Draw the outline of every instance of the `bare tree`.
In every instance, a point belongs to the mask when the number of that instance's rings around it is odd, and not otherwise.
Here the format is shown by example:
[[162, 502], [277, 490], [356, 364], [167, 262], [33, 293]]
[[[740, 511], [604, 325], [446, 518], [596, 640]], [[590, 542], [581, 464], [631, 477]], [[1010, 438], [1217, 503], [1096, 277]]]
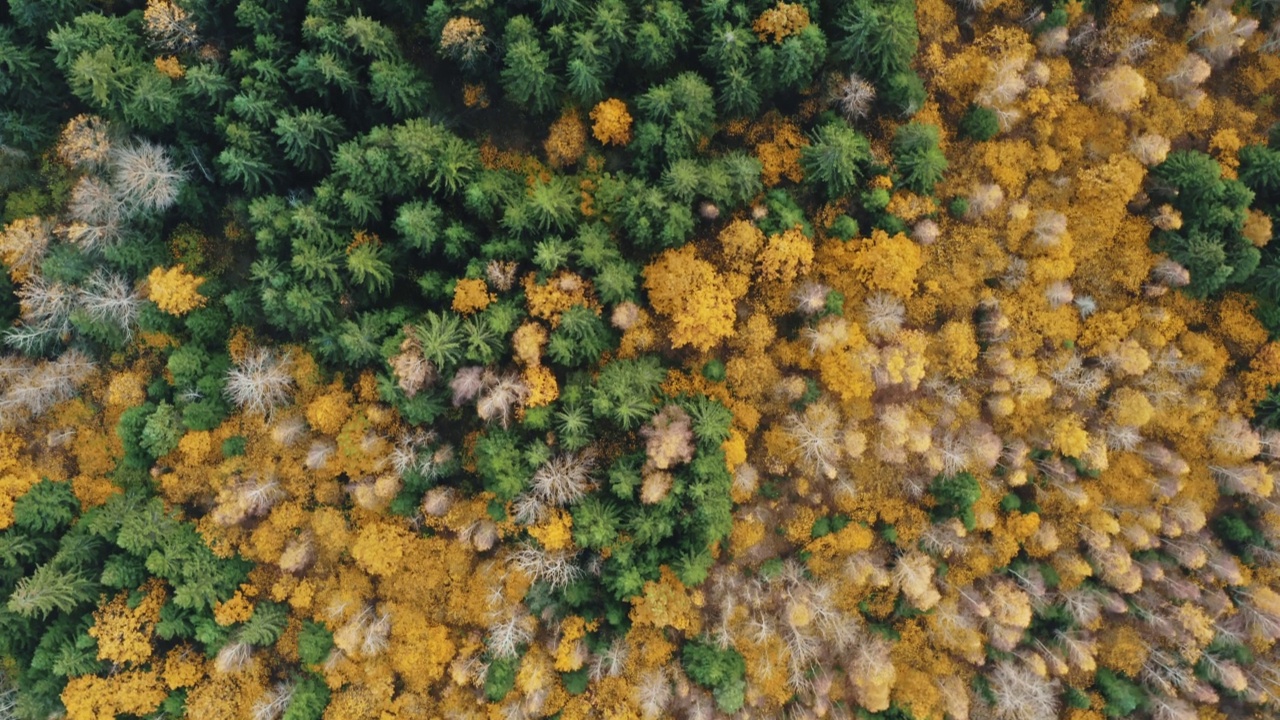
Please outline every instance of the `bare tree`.
[[577, 454], [561, 454], [553, 457], [537, 469], [533, 477], [531, 494], [542, 503], [560, 506], [567, 506], [582, 497], [592, 486], [591, 472], [594, 466], [594, 456], [588, 452]]
[[564, 588], [582, 576], [583, 570], [574, 561], [575, 553], [563, 551], [549, 551], [531, 544], [527, 544], [509, 555], [509, 561], [517, 568], [535, 581], [546, 581], [552, 590]]
[[832, 101], [850, 121], [866, 117], [869, 112], [876, 96], [875, 86], [856, 74], [851, 74], [836, 86], [832, 94]]
[[275, 720], [285, 713], [293, 697], [295, 687], [292, 683], [280, 682], [267, 692], [253, 705], [253, 720]]
[[265, 414], [288, 401], [293, 380], [289, 373], [289, 360], [266, 348], [257, 348], [249, 353], [244, 359], [228, 372], [225, 393], [237, 405], [252, 413]]
[[1058, 717], [1058, 681], [1042, 678], [1025, 666], [1018, 665], [1011, 661], [1000, 661], [988, 675], [992, 694], [995, 699], [993, 708], [996, 717], [1006, 720], [1045, 720]]
[[142, 300], [141, 295], [123, 276], [100, 269], [92, 274], [85, 285], [79, 289], [79, 306], [95, 322], [112, 324], [119, 327], [127, 339], [132, 337], [133, 330]]
[[142, 211], [162, 211], [174, 204], [187, 173], [176, 166], [163, 147], [144, 140], [113, 148], [110, 159], [114, 191], [118, 200], [129, 212]]
[[70, 318], [77, 305], [77, 296], [74, 288], [59, 282], [49, 282], [42, 277], [36, 276], [21, 286], [16, 293], [20, 301], [23, 324], [10, 329], [5, 334], [5, 343], [28, 353], [39, 351], [52, 339], [68, 337], [72, 329]]
[[86, 249], [115, 244], [121, 236], [124, 207], [109, 183], [97, 177], [86, 175], [81, 178], [73, 189], [67, 207], [72, 222], [59, 230], [69, 240]]

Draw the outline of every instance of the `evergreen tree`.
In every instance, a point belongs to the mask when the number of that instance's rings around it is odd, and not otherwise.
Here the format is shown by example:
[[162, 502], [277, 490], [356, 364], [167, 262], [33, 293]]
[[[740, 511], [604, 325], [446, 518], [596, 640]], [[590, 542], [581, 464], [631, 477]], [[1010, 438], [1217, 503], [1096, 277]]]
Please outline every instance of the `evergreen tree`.
[[805, 171], [806, 181], [819, 184], [829, 198], [834, 199], [848, 194], [856, 189], [871, 159], [870, 146], [866, 138], [851, 128], [844, 121], [834, 120], [822, 125], [813, 133], [810, 145], [802, 149], [801, 164]]
[[556, 101], [557, 91], [556, 75], [551, 66], [551, 58], [531, 32], [525, 31], [522, 24], [517, 23], [523, 18], [515, 18], [509, 23], [507, 31], [507, 46], [504, 56], [501, 76], [503, 89], [510, 99], [536, 113], [544, 113], [553, 108]]
[[939, 138], [939, 130], [936, 126], [918, 123], [911, 123], [897, 127], [895, 131], [892, 147], [894, 162], [898, 172], [898, 182], [904, 187], [916, 193], [931, 194], [935, 185], [941, 181], [948, 165], [947, 160], [938, 146]]
[[959, 128], [961, 135], [977, 141], [985, 141], [995, 137], [999, 130], [999, 123], [995, 112], [989, 108], [975, 104], [970, 106], [960, 121]]

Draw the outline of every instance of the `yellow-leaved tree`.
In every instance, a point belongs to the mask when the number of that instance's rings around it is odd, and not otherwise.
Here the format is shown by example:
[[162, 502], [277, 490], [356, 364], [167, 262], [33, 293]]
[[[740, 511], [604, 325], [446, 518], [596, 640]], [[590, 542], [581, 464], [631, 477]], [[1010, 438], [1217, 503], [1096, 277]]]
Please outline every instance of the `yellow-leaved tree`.
[[644, 270], [645, 286], [654, 309], [671, 320], [674, 326], [670, 336], [673, 347], [692, 346], [701, 351], [709, 350], [721, 340], [732, 334], [735, 314], [732, 296], [722, 277], [709, 262], [699, 258], [693, 246], [687, 245], [675, 250], [667, 250]]
[[184, 265], [180, 264], [168, 269], [154, 268], [148, 277], [149, 297], [162, 311], [175, 316], [181, 316], [192, 310], [205, 305], [208, 299], [197, 291], [205, 279], [186, 272]]

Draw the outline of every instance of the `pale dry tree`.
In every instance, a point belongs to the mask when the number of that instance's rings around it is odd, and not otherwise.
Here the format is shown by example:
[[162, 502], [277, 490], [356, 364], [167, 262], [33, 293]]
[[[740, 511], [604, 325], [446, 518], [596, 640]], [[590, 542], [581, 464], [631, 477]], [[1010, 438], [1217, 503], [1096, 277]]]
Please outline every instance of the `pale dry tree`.
[[1025, 259], [1015, 255], [1009, 255], [1009, 264], [1005, 265], [1005, 272], [1000, 274], [1000, 284], [1008, 288], [1015, 288], [1027, 281], [1027, 275], [1030, 271], [1030, 266]]
[[1163, 81], [1175, 94], [1183, 94], [1200, 86], [1212, 74], [1212, 69], [1208, 62], [1199, 55], [1190, 52], [1178, 64], [1171, 73], [1165, 76]]
[[69, 350], [53, 361], [42, 361], [31, 364], [19, 361], [5, 364], [0, 370], [0, 383], [4, 384], [0, 397], [0, 425], [11, 425], [26, 417], [39, 416], [57, 404], [73, 397], [79, 387], [85, 383], [94, 370], [94, 364], [87, 356], [77, 350]]
[[236, 525], [248, 520], [264, 517], [286, 494], [275, 479], [253, 478], [227, 487], [218, 494], [216, 505], [211, 515], [215, 522], [225, 527]]
[[592, 680], [597, 682], [606, 677], [617, 677], [624, 671], [629, 654], [629, 646], [623, 638], [617, 638], [606, 648], [593, 656], [589, 675]]
[[691, 461], [694, 453], [694, 443], [691, 417], [678, 405], [667, 405], [658, 413], [653, 416], [640, 432], [645, 441], [646, 457], [646, 469], [666, 470]]
[[469, 543], [476, 552], [486, 552], [493, 548], [499, 538], [497, 525], [490, 518], [485, 518], [471, 522], [457, 533], [457, 540], [464, 545]]
[[913, 228], [911, 236], [913, 240], [922, 245], [928, 246], [933, 244], [940, 238], [940, 228], [935, 220], [929, 219], [919, 221]]
[[1034, 236], [1033, 242], [1039, 247], [1048, 248], [1057, 247], [1067, 230], [1067, 218], [1063, 213], [1052, 210], [1045, 210], [1037, 213], [1035, 225], [1033, 230]]
[[427, 491], [424, 495], [419, 508], [426, 517], [444, 517], [455, 504], [455, 492], [453, 488], [442, 486], [437, 486]]
[[1048, 84], [1051, 78], [1051, 70], [1045, 62], [1041, 61], [1034, 61], [1028, 65], [1024, 77], [1029, 87], [1042, 87]]
[[108, 182], [94, 175], [86, 175], [81, 177], [73, 188], [68, 201], [67, 212], [72, 221], [94, 226], [111, 224], [118, 225], [121, 218], [121, 206], [119, 200]]
[[0, 718], [7, 720], [17, 717], [16, 712], [18, 693], [18, 689], [15, 683], [6, 672], [0, 670]]
[[1151, 693], [1148, 699], [1151, 715], [1156, 720], [1197, 720], [1200, 716], [1194, 706], [1184, 700], [1155, 693]]
[[101, 222], [91, 223], [79, 221], [74, 221], [58, 227], [57, 232], [69, 241], [85, 249], [92, 249], [107, 246], [114, 246], [123, 236], [123, 225], [119, 217], [115, 216]]
[[294, 684], [286, 682], [280, 682], [264, 693], [253, 705], [253, 720], [275, 720], [284, 714], [292, 700], [295, 688]]
[[1273, 21], [1271, 27], [1266, 34], [1264, 42], [1259, 46], [1259, 51], [1273, 54], [1280, 53], [1280, 18]]
[[1086, 295], [1081, 295], [1076, 297], [1073, 301], [1082, 319], [1088, 317], [1096, 312], [1098, 308], [1097, 302], [1092, 296]]
[[993, 109], [1007, 106], [1014, 102], [1028, 89], [1023, 74], [1028, 58], [1022, 55], [1010, 55], [990, 63], [990, 76], [980, 89], [976, 97], [977, 104]]
[[272, 425], [270, 436], [275, 443], [285, 447], [290, 447], [305, 437], [307, 432], [306, 421], [302, 415], [293, 415], [279, 420]]
[[112, 186], [117, 198], [128, 214], [139, 211], [163, 211], [175, 203], [182, 185], [186, 178], [186, 172], [175, 165], [164, 147], [144, 140], [113, 148], [110, 157], [112, 176]]
[[248, 643], [239, 641], [232, 641], [223, 646], [215, 658], [214, 665], [215, 670], [220, 673], [235, 672], [240, 670], [251, 660], [253, 652], [253, 646]]
[[[391, 617], [388, 611], [378, 611], [374, 603], [367, 603], [362, 607], [361, 611], [350, 618], [334, 633], [334, 643], [338, 651], [350, 657], [369, 657], [379, 654], [388, 647], [391, 628]], [[336, 613], [331, 606], [330, 617], [337, 617]]]
[[998, 662], [987, 676], [994, 701], [992, 708], [997, 718], [1004, 720], [1050, 720], [1058, 716], [1058, 681], [1043, 678], [1027, 667], [1010, 660]]
[[1058, 280], [1050, 283], [1046, 287], [1044, 293], [1045, 297], [1051, 308], [1057, 308], [1072, 302], [1074, 295], [1072, 288], [1069, 282], [1065, 280]]
[[425, 387], [429, 386], [437, 380], [437, 372], [434, 364], [425, 358], [418, 342], [411, 334], [407, 334], [400, 346], [400, 352], [388, 359], [389, 364], [398, 386], [408, 398], [412, 398]]
[[824, 353], [840, 346], [848, 337], [848, 323], [844, 318], [838, 315], [829, 315], [819, 320], [817, 324], [803, 329], [800, 335], [808, 342], [810, 354], [819, 353]]
[[1005, 194], [1002, 188], [997, 183], [982, 183], [975, 185], [969, 197], [969, 213], [975, 217], [981, 217], [999, 208], [1005, 202]]
[[905, 306], [900, 299], [890, 293], [876, 292], [867, 297], [864, 303], [864, 324], [868, 332], [874, 337], [884, 339], [891, 338], [899, 332], [905, 320]]
[[79, 290], [78, 305], [92, 321], [101, 323], [114, 325], [119, 328], [127, 340], [131, 338], [142, 301], [141, 295], [124, 276], [101, 269], [94, 272]]
[[556, 455], [544, 463], [536, 470], [532, 479], [530, 494], [543, 504], [565, 507], [575, 502], [587, 493], [593, 485], [591, 474], [595, 463], [594, 454], [589, 451], [579, 453], [564, 453]]
[[1147, 95], [1146, 80], [1137, 70], [1130, 66], [1121, 64], [1111, 68], [1095, 83], [1089, 95], [1089, 99], [1116, 113], [1127, 113], [1135, 109]]
[[1109, 425], [1104, 429], [1106, 446], [1110, 450], [1130, 451], [1135, 449], [1143, 440], [1139, 428], [1131, 426]]
[[470, 366], [458, 369], [449, 384], [453, 394], [452, 402], [455, 407], [460, 406], [474, 399], [486, 386], [485, 368], [480, 366]]
[[515, 659], [520, 653], [520, 648], [533, 640], [533, 629], [536, 623], [523, 604], [516, 604], [496, 613], [488, 628], [485, 641], [486, 646], [493, 657], [500, 660]]
[[530, 390], [517, 373], [505, 373], [501, 375], [491, 375], [476, 404], [477, 413], [482, 420], [489, 421], [497, 420], [502, 427], [507, 427], [515, 410], [515, 406], [524, 402], [529, 396]]
[[1211, 0], [1205, 4], [1196, 6], [1191, 12], [1188, 22], [1188, 28], [1191, 32], [1190, 39], [1198, 45], [1198, 50], [1213, 66], [1221, 66], [1237, 54], [1247, 41], [1256, 31], [1259, 25], [1256, 19], [1247, 17], [1238, 19], [1232, 12], [1233, 0]]
[[834, 479], [838, 474], [841, 455], [840, 420], [838, 411], [828, 403], [820, 400], [807, 406], [801, 414], [792, 414], [786, 420], [785, 429], [795, 443], [793, 458], [803, 464], [806, 468], [827, 479]]
[[229, 399], [248, 412], [264, 415], [288, 401], [294, 380], [289, 373], [289, 359], [268, 348], [259, 347], [251, 351], [234, 367], [228, 371], [225, 390]]
[[301, 574], [312, 565], [316, 558], [317, 551], [314, 534], [309, 531], [305, 531], [301, 534], [293, 537], [286, 544], [277, 562], [278, 567], [284, 572], [294, 574]]
[[848, 120], [852, 121], [866, 117], [869, 113], [876, 96], [875, 86], [855, 73], [851, 74], [839, 82], [832, 92], [831, 100]]
[[73, 329], [71, 316], [78, 306], [78, 296], [75, 288], [60, 282], [50, 282], [42, 276], [37, 276], [22, 285], [15, 293], [20, 302], [22, 324], [8, 329], [5, 333], [5, 344], [27, 352], [32, 352], [43, 348], [50, 340], [57, 339], [63, 340], [68, 339]]
[[1220, 418], [1209, 436], [1209, 447], [1215, 457], [1228, 460], [1243, 461], [1255, 457], [1262, 452], [1261, 438], [1244, 417], [1237, 415]]
[[1151, 133], [1146, 133], [1136, 137], [1131, 141], [1129, 150], [1143, 165], [1150, 167], [1160, 164], [1167, 156], [1171, 146], [1170, 141], [1162, 135]]
[[384, 610], [371, 613], [366, 623], [361, 641], [361, 655], [368, 657], [378, 655], [389, 647], [391, 628], [391, 616], [389, 611]]
[[666, 674], [660, 667], [646, 672], [633, 687], [633, 697], [637, 704], [643, 717], [647, 720], [656, 720], [662, 718], [674, 695], [671, 683]]
[[744, 462], [738, 466], [733, 475], [733, 490], [745, 496], [750, 496], [754, 494], [759, 485], [759, 472], [757, 468], [750, 463]]
[[1022, 111], [1015, 107], [1009, 106], [1010, 107], [993, 108], [998, 122], [998, 126], [1002, 132], [1009, 132], [1019, 122], [1022, 117]]
[[309, 448], [304, 458], [303, 465], [306, 470], [313, 471], [322, 469], [336, 450], [336, 446], [331, 442], [327, 440], [320, 439], [313, 442]]
[[827, 299], [830, 289], [826, 286], [820, 283], [812, 281], [804, 281], [793, 294], [799, 312], [805, 315], [812, 316], [822, 312], [826, 307]]
[[922, 552], [914, 550], [898, 558], [893, 571], [893, 583], [916, 609], [926, 611], [933, 607], [941, 599], [941, 595], [934, 586], [935, 564], [931, 557]]
[[635, 326], [641, 321], [643, 316], [641, 308], [635, 303], [628, 301], [617, 304], [611, 314], [610, 321], [611, 325], [617, 329], [625, 331]]
[[492, 260], [486, 265], [485, 272], [490, 285], [500, 292], [506, 292], [513, 287], [517, 270], [517, 263], [509, 261]]
[[574, 561], [574, 553], [565, 551], [549, 551], [531, 544], [525, 544], [508, 555], [508, 562], [536, 582], [546, 582], [552, 590], [558, 590], [571, 584], [582, 576], [583, 570]]
[[1041, 33], [1037, 36], [1036, 43], [1037, 47], [1042, 54], [1049, 56], [1059, 55], [1066, 50], [1070, 35], [1070, 31], [1065, 26], [1058, 26]]
[[[512, 518], [521, 525], [534, 525], [540, 523], [546, 518], [549, 508], [546, 502], [536, 495], [530, 492], [519, 494], [512, 502]], [[424, 496], [424, 505], [427, 500]]]

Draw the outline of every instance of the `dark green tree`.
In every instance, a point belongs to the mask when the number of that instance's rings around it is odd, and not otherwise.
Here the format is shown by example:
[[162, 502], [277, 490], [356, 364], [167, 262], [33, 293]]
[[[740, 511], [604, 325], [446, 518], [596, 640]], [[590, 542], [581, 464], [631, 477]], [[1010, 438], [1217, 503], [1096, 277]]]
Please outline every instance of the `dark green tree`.
[[973, 104], [968, 109], [959, 122], [959, 129], [962, 136], [978, 141], [985, 141], [995, 137], [999, 130], [999, 123], [996, 113], [991, 109], [981, 105]]
[[681, 663], [690, 679], [713, 692], [718, 708], [725, 713], [736, 713], [743, 705], [745, 693], [745, 661], [742, 655], [733, 648], [721, 650], [709, 642], [697, 640], [685, 643], [681, 655]]
[[871, 162], [870, 144], [865, 137], [840, 120], [832, 120], [816, 129], [811, 139], [811, 144], [802, 149], [801, 162], [807, 181], [816, 184], [832, 199], [838, 198], [854, 191], [865, 174], [867, 165]]

